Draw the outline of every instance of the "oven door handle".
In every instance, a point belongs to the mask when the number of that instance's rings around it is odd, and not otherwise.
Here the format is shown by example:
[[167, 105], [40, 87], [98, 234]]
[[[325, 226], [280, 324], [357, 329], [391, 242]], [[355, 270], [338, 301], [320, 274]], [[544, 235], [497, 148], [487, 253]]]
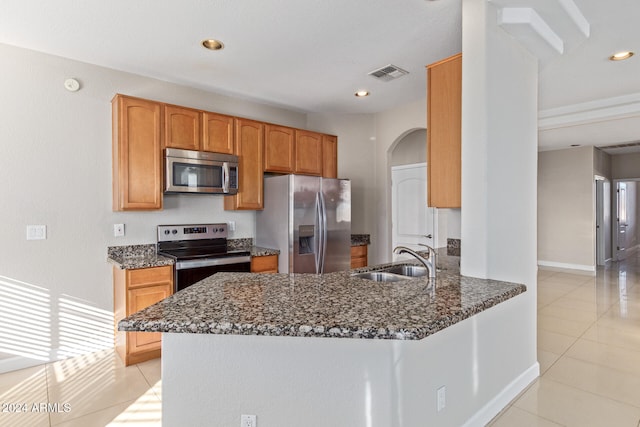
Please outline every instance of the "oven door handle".
[[239, 256], [219, 258], [211, 258], [195, 260], [191, 260], [177, 261], [175, 265], [176, 265], [176, 270], [181, 270], [191, 268], [207, 267], [212, 266], [235, 264], [246, 263], [251, 261], [251, 257], [248, 255], [244, 256]]

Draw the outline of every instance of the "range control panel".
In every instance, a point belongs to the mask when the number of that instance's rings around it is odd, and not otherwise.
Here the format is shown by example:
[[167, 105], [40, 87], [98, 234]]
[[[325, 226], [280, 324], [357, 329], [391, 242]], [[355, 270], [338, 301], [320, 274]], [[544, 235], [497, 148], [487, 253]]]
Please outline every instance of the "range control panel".
[[176, 225], [158, 225], [157, 230], [158, 242], [162, 242], [183, 240], [216, 239], [222, 238], [226, 239], [228, 235], [226, 223], [219, 223], [215, 224]]

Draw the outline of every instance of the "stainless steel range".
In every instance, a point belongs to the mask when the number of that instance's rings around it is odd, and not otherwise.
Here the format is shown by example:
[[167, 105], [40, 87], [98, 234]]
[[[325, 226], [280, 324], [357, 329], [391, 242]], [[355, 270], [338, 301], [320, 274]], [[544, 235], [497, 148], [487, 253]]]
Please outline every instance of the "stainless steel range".
[[250, 252], [241, 250], [229, 250], [227, 244], [227, 223], [221, 223], [217, 224], [169, 225], [158, 225], [157, 230], [157, 252], [162, 255], [170, 257], [176, 260], [174, 281], [175, 293], [213, 274], [223, 271], [250, 272]]

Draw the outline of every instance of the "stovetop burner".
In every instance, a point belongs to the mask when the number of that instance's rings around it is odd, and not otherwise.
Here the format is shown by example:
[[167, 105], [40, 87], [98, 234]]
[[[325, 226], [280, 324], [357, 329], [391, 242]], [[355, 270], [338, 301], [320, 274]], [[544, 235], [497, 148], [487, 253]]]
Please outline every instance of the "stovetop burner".
[[158, 234], [157, 253], [164, 255], [169, 256], [177, 260], [183, 260], [205, 258], [217, 258], [244, 255], [250, 255], [249, 251], [235, 250], [228, 250], [227, 243], [227, 224], [223, 223], [215, 224], [177, 225], [162, 225], [158, 226]]

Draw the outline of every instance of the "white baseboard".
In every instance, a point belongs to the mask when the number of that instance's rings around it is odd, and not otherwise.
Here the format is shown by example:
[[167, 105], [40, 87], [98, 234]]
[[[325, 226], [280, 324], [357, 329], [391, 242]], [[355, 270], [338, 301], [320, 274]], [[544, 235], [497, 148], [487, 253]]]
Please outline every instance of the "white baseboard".
[[32, 367], [34, 366], [43, 365], [49, 362], [44, 360], [38, 360], [26, 358], [24, 357], [17, 356], [9, 358], [0, 359], [0, 374], [14, 371]]
[[570, 272], [586, 272], [590, 273], [595, 274], [596, 270], [596, 265], [588, 265], [574, 264], [553, 262], [551, 261], [538, 260], [538, 266], [550, 270]]
[[537, 361], [529, 368], [509, 384], [496, 396], [470, 418], [462, 427], [480, 427], [485, 426], [508, 405], [514, 399], [534, 381], [540, 376], [540, 366]]

